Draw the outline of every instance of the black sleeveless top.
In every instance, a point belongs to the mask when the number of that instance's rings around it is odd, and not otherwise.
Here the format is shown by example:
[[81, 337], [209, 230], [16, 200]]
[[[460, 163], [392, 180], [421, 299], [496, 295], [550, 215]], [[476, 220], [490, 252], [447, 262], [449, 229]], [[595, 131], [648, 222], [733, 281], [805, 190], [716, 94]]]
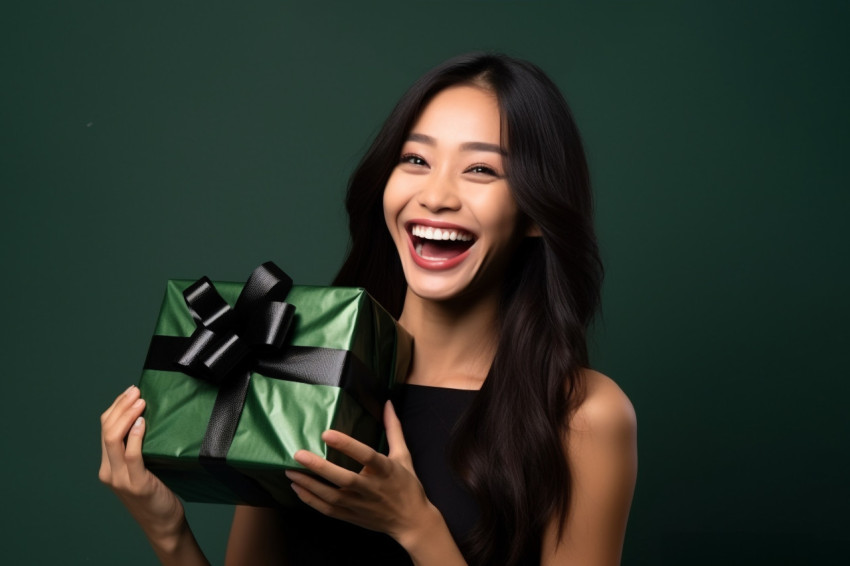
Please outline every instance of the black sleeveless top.
[[[477, 391], [410, 385], [402, 385], [393, 396], [393, 401], [416, 472], [430, 501], [440, 510], [454, 539], [459, 542], [471, 530], [478, 518], [479, 510], [472, 497], [450, 470], [447, 455], [448, 442], [453, 429], [474, 398]], [[286, 521], [286, 538], [289, 552], [285, 564], [299, 565], [318, 564], [375, 565], [407, 565], [412, 563], [405, 550], [389, 536], [326, 517], [310, 509]]]
[[478, 518], [479, 512], [477, 505], [468, 491], [450, 469], [447, 451], [452, 431], [476, 395], [477, 390], [463, 390], [424, 386], [406, 385], [401, 387], [393, 402], [402, 425], [402, 429], [412, 458], [414, 469], [424, 488], [429, 500], [440, 510], [455, 540], [460, 541], [472, 530]]

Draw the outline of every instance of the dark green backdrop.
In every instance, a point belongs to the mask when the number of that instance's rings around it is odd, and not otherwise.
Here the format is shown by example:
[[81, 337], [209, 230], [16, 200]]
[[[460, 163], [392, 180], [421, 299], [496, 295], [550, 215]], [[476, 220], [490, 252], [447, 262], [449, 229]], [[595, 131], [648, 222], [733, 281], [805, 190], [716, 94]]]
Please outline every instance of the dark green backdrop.
[[[34, 2], [3, 8], [0, 26], [3, 341], [2, 448], [3, 524], [0, 563], [149, 564], [153, 554], [118, 501], [97, 481], [99, 415], [116, 394], [137, 380], [167, 277], [245, 278], [256, 264], [273, 258], [302, 283], [326, 284], [345, 253], [346, 233], [342, 197], [348, 175], [391, 106], [413, 79], [444, 58], [470, 49], [496, 49], [533, 60], [547, 70], [566, 93], [585, 136], [598, 198], [598, 226], [608, 269], [604, 317], [595, 334], [595, 366], [616, 379], [633, 400], [639, 416], [640, 472], [625, 550], [625, 564], [837, 564], [850, 539], [846, 353], [848, 340], [848, 171], [850, 11], [846, 2], [668, 2], [664, 3], [426, 2], [323, 2], [207, 3]], [[222, 561], [229, 509], [189, 505], [189, 517], [214, 562]]]

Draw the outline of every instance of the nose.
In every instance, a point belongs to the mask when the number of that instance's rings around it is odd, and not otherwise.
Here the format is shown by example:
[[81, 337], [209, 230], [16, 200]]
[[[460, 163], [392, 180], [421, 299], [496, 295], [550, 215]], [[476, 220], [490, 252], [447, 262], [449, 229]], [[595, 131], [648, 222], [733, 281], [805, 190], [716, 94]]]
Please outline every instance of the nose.
[[431, 212], [458, 210], [461, 206], [461, 202], [456, 181], [450, 178], [449, 174], [432, 174], [425, 177], [417, 195], [417, 200], [421, 206]]

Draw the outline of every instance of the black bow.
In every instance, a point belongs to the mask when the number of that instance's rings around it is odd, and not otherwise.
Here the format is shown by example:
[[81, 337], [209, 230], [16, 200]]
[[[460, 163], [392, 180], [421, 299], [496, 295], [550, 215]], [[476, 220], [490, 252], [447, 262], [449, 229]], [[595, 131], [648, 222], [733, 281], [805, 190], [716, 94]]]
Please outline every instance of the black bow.
[[232, 308], [220, 295], [207, 277], [202, 277], [183, 292], [184, 298], [197, 327], [190, 338], [189, 344], [176, 363], [183, 373], [220, 385], [239, 376], [260, 357], [281, 349], [294, 317], [295, 307], [284, 301], [292, 286], [292, 280], [272, 262], [266, 262], [254, 270]]

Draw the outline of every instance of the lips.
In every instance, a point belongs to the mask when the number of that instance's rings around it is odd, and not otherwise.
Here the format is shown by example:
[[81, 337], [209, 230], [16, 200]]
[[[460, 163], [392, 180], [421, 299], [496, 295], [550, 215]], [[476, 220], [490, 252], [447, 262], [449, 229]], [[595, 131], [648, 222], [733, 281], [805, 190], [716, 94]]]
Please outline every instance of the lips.
[[408, 222], [405, 226], [409, 236], [409, 245], [412, 256], [417, 265], [429, 269], [447, 269], [455, 266], [463, 261], [476, 240], [476, 236], [471, 232], [460, 226], [446, 223], [426, 220], [416, 220]]

